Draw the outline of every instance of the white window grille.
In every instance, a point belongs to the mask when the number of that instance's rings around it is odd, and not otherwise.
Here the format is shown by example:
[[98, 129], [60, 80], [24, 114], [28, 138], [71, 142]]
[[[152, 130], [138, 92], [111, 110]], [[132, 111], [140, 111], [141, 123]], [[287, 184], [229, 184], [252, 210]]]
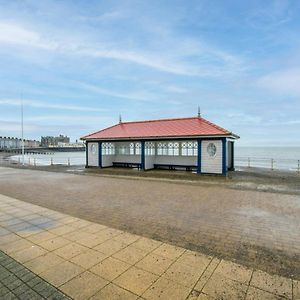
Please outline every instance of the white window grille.
[[112, 143], [102, 143], [102, 155], [115, 155], [115, 145]]
[[135, 153], [134, 149], [135, 147], [134, 143], [130, 143], [129, 148], [129, 153], [130, 155], [134, 155]]
[[136, 143], [135, 144], [135, 154], [137, 155], [141, 155], [141, 144], [142, 143], [138, 142]]
[[168, 155], [171, 156], [178, 156], [179, 154], [179, 143], [177, 142], [169, 142], [168, 145]]
[[168, 146], [166, 142], [159, 142], [157, 146], [157, 155], [168, 155]]
[[130, 153], [130, 149], [128, 144], [128, 146], [126, 145], [119, 145], [118, 150], [118, 154], [121, 155], [129, 155]]
[[181, 155], [184, 156], [197, 156], [198, 154], [198, 143], [196, 142], [190, 141], [186, 141], [181, 143]]
[[155, 155], [155, 143], [153, 142], [146, 142], [145, 145], [145, 155], [150, 156], [151, 156]]

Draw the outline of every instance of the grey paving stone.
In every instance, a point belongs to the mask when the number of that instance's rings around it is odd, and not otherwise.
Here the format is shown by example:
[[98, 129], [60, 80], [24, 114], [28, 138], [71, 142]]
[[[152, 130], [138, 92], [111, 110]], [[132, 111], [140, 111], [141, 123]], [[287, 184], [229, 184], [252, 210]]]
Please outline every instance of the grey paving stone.
[[13, 261], [4, 267], [9, 270], [14, 270], [14, 272], [20, 269], [21, 269], [25, 268], [17, 262], [15, 261]]
[[37, 300], [44, 299], [44, 297], [43, 297], [34, 291], [33, 290], [29, 290], [31, 291], [25, 292], [26, 293], [19, 295], [20, 299], [25, 300]]
[[8, 288], [3, 285], [2, 285], [0, 289], [0, 298], [1, 300], [3, 296], [10, 292]]
[[49, 297], [57, 291], [57, 289], [52, 286], [48, 285], [50, 286], [38, 292], [39, 294], [48, 299], [50, 299], [47, 297]]
[[48, 299], [53, 300], [70, 299], [55, 287], [48, 283], [37, 275], [32, 272], [21, 264], [13, 259], [8, 255], [0, 250], [0, 300], [8, 300], [12, 299], [31, 300]]
[[1, 264], [4, 268], [5, 267], [9, 265], [13, 262], [15, 261], [13, 260], [9, 257], [5, 259], [1, 262]]
[[25, 267], [16, 262], [15, 262], [13, 263], [12, 263], [6, 266], [6, 270], [7, 269], [12, 272], [15, 273], [21, 270], [25, 269]]
[[4, 279], [10, 275], [11, 273], [5, 269], [3, 269], [2, 271], [1, 269], [0, 276], [0, 280], [2, 283], [3, 279]]
[[29, 287], [33, 287], [37, 285], [38, 284], [43, 281], [40, 277], [37, 276], [27, 282], [26, 283]]
[[11, 292], [10, 292], [5, 295], [6, 296], [1, 297], [1, 300], [11, 300], [20, 299], [18, 298]]
[[70, 298], [61, 293], [62, 292], [56, 291], [55, 293], [48, 297], [46, 298], [49, 300], [65, 300], [70, 299]]
[[0, 281], [4, 284], [4, 285], [8, 287], [8, 285], [15, 281], [19, 280], [18, 279], [14, 274], [10, 273], [9, 276], [8, 276]]
[[17, 277], [22, 278], [22, 277], [31, 273], [32, 273], [31, 271], [25, 268], [23, 269], [22, 269], [14, 273]]
[[48, 289], [52, 291], [49, 295], [55, 291], [57, 289], [53, 288], [53, 286], [48, 283], [44, 281], [43, 281], [41, 282], [35, 286], [33, 287], [33, 291], [34, 290], [39, 293], [43, 291], [44, 290]]
[[6, 283], [6, 287], [10, 289], [11, 291], [24, 284], [21, 280], [17, 279], [15, 280], [13, 280], [8, 283], [7, 285]]
[[24, 284], [20, 286], [13, 290], [13, 292], [16, 296], [20, 297], [20, 295], [21, 295], [28, 292], [32, 290], [31, 288]]
[[26, 283], [31, 280], [37, 277], [34, 273], [30, 272], [27, 274], [25, 274], [25, 275], [21, 277], [21, 280]]

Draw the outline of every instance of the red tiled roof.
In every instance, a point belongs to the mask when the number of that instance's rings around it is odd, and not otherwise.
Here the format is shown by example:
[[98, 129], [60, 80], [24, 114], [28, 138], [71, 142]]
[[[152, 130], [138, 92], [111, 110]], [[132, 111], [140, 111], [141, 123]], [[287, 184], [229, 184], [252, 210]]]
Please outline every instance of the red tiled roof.
[[166, 119], [143, 121], [129, 122], [123, 122], [91, 134], [81, 137], [85, 140], [96, 139], [115, 139], [138, 138], [147, 138], [170, 137], [206, 136], [234, 135], [230, 132], [202, 118], [194, 117], [189, 118]]

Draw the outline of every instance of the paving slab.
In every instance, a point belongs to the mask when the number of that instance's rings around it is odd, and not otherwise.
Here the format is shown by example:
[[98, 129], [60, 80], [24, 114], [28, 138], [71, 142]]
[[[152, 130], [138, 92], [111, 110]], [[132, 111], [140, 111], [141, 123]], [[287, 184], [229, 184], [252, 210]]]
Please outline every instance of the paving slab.
[[267, 273], [262, 271], [258, 270], [254, 271], [250, 285], [261, 289], [274, 294], [292, 299], [292, 286], [293, 284], [292, 279], [290, 279], [275, 275], [271, 275]]
[[[44, 220], [48, 226], [40, 227], [36, 233], [36, 225], [31, 224], [28, 228], [30, 217], [24, 222], [6, 225], [1, 223], [0, 264], [0, 297], [4, 299], [65, 299], [69, 297], [75, 299], [185, 299], [191, 300], [208, 299], [275, 299], [279, 298], [292, 299], [300, 298], [300, 286], [299, 281], [271, 274], [212, 256], [143, 237], [59, 213], [11, 198], [0, 195], [0, 214], [3, 220], [8, 220], [5, 215], [22, 215], [22, 208], [27, 211], [25, 218], [31, 212], [39, 213], [31, 221], [40, 226]], [[53, 219], [61, 220], [53, 226]], [[21, 233], [25, 228], [26, 234]]]
[[108, 257], [108, 258], [104, 260], [90, 269], [90, 271], [98, 275], [107, 280], [112, 281], [124, 272], [131, 267], [131, 265], [121, 261], [112, 257]]
[[140, 297], [112, 283], [110, 283], [99, 292], [97, 293], [92, 297], [91, 296], [91, 300], [101, 300], [105, 299], [116, 300], [135, 300], [139, 298]]
[[88, 299], [103, 288], [105, 286], [109, 283], [109, 282], [94, 274], [90, 272], [87, 271], [83, 273], [72, 279], [59, 288], [66, 294], [72, 297], [72, 298], [81, 300]]
[[133, 266], [113, 281], [114, 283], [123, 288], [127, 290], [140, 296], [158, 279], [158, 276], [146, 271], [140, 269]]

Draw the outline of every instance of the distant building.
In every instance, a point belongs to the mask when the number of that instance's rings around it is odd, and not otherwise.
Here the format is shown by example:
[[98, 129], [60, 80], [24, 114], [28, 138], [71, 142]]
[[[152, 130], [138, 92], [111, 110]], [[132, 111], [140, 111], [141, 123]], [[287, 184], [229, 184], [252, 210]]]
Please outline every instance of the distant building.
[[70, 138], [66, 136], [60, 135], [56, 137], [52, 136], [47, 136], [41, 137], [41, 146], [44, 147], [48, 147], [59, 146], [67, 144], [71, 143], [70, 142]]
[[[21, 148], [22, 146], [22, 139], [21, 139], [14, 137], [4, 137], [0, 136], [0, 149], [8, 149]], [[27, 148], [35, 148], [40, 146], [40, 142], [35, 140], [24, 140], [24, 147]]]

